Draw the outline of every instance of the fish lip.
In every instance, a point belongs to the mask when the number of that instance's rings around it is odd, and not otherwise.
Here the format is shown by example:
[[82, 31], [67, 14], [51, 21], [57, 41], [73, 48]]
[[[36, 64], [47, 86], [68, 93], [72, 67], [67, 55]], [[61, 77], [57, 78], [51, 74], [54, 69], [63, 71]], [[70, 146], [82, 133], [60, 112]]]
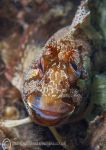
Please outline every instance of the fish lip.
[[52, 114], [47, 114], [47, 112], [45, 111], [39, 110], [41, 109], [35, 108], [37, 109], [33, 109], [34, 113], [35, 113], [35, 117], [34, 118], [36, 123], [43, 126], [54, 126], [52, 127], [61, 126], [59, 125], [64, 124], [65, 120], [69, 117], [65, 115], [60, 114], [62, 113]]
[[52, 126], [54, 127], [59, 126], [66, 123], [67, 122], [70, 115], [71, 114], [74, 112], [74, 108], [73, 111], [68, 111], [63, 113], [61, 112], [56, 112], [44, 110], [35, 106], [31, 106], [30, 104], [30, 109], [29, 114], [33, 121], [36, 121], [34, 122], [42, 126]]
[[[56, 111], [56, 108], [54, 112], [52, 108], [52, 111], [51, 109], [47, 110], [41, 107], [42, 106], [38, 104], [40, 103], [30, 103], [30, 100], [29, 102], [27, 101], [31, 111], [33, 112], [33, 116], [31, 116], [35, 121], [37, 123], [44, 126], [57, 126], [61, 124], [64, 124], [65, 120], [67, 120], [67, 119], [70, 115], [71, 114], [74, 112], [74, 106], [72, 106], [72, 109], [69, 104], [65, 105], [69, 108], [70, 106], [70, 109], [66, 109], [68, 110], [61, 112], [63, 111]], [[64, 102], [63, 103], [64, 105]]]
[[43, 110], [39, 108], [35, 107], [36, 108], [32, 108], [35, 112], [37, 114], [41, 116], [39, 117], [49, 120], [55, 120], [63, 118], [66, 116], [66, 113], [62, 113], [54, 112]]
[[[30, 108], [35, 112], [35, 114], [39, 115], [40, 117], [48, 120], [52, 120], [61, 119], [66, 117], [73, 113], [75, 108], [73, 107], [74, 108], [70, 111], [71, 110], [68, 110], [64, 112], [58, 112], [57, 110], [57, 112], [46, 110], [36, 106], [37, 105], [30, 105], [29, 103]], [[67, 102], [67, 107], [69, 105]]]

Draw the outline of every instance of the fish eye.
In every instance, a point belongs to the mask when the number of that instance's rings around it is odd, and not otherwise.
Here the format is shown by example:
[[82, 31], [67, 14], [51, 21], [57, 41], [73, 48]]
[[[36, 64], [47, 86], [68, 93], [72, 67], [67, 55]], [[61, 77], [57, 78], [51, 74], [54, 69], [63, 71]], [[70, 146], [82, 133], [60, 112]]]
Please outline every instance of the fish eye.
[[79, 78], [81, 74], [81, 72], [78, 68], [75, 62], [70, 62], [71, 65], [76, 73], [76, 74]]

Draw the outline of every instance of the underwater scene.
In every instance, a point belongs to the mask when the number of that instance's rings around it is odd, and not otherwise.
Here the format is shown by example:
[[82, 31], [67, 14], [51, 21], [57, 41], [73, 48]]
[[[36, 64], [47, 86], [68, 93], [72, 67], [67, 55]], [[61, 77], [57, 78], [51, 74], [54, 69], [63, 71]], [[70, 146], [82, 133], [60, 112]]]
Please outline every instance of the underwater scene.
[[0, 0], [0, 150], [106, 150], [106, 1], [104, 0]]

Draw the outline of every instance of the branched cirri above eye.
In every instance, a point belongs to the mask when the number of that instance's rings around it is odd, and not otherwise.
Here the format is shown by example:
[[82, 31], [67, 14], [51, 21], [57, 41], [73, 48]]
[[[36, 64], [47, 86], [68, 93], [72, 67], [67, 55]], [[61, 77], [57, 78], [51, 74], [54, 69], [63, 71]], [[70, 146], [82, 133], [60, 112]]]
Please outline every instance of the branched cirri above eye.
[[78, 68], [75, 62], [70, 62], [71, 65], [76, 73], [76, 74], [79, 78], [81, 74], [81, 72]]

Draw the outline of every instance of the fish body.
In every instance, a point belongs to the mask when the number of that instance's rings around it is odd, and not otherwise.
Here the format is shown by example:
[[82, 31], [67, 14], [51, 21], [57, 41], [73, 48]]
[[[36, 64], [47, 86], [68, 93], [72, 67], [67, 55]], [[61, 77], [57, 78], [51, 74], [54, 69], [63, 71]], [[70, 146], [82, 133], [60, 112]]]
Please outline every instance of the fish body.
[[86, 60], [87, 62], [91, 52], [91, 48], [88, 40], [86, 36], [80, 27], [86, 20], [90, 13], [87, 9], [87, 1], [82, 1], [82, 2], [78, 9], [71, 25], [60, 30], [51, 37], [47, 42], [43, 48], [43, 52], [41, 57], [38, 60], [34, 61], [24, 75], [23, 92], [22, 94], [25, 105], [32, 119], [39, 124], [47, 126], [55, 126], [67, 122], [74, 114], [78, 115], [83, 112], [82, 108], [87, 104], [87, 87], [82, 88], [77, 84], [80, 80], [84, 81], [88, 81], [89, 77], [90, 65], [86, 66]]

